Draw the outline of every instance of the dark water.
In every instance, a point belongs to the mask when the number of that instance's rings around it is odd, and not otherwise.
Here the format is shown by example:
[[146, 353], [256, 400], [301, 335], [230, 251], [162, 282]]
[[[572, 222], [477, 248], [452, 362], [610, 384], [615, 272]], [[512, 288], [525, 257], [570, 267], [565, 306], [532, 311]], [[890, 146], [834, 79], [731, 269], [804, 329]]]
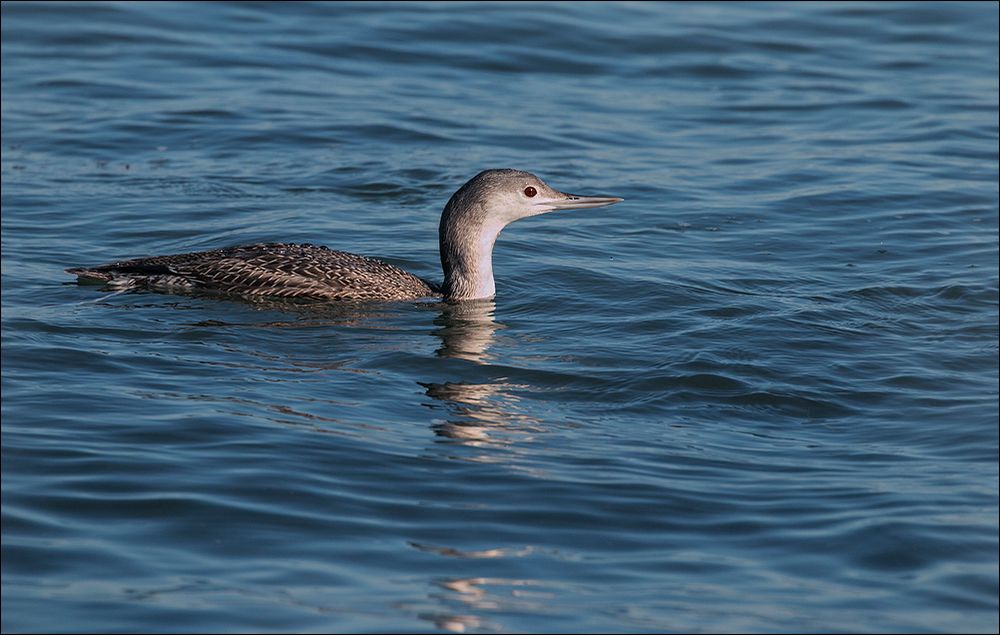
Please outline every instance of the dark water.
[[[3, 631], [849, 631], [996, 632], [998, 625], [998, 4], [221, 4], [4, 4], [2, 16]], [[495, 253], [498, 294], [495, 303], [309, 307], [258, 305], [200, 297], [107, 293], [73, 284], [63, 267], [263, 240], [310, 241], [381, 257], [429, 278], [438, 278], [437, 215], [453, 189], [487, 166], [531, 169], [559, 189], [626, 197], [615, 207], [530, 218], [505, 230]]]

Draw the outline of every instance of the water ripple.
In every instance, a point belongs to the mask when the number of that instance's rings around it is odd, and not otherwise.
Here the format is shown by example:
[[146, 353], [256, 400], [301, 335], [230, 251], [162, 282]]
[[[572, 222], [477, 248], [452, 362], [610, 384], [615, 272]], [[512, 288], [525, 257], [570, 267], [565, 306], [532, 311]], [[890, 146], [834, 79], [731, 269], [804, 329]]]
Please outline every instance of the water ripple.
[[[998, 397], [997, 9], [995, 3], [846, 3], [423, 4], [261, 3], [3, 4], [3, 631], [524, 632], [802, 631], [997, 632]], [[453, 190], [482, 168], [528, 168], [563, 190], [623, 195], [621, 206], [528, 218], [503, 230], [494, 253], [498, 295], [488, 302], [330, 305], [107, 291], [71, 282], [65, 266], [267, 240], [312, 242], [377, 257], [439, 280], [438, 217]]]

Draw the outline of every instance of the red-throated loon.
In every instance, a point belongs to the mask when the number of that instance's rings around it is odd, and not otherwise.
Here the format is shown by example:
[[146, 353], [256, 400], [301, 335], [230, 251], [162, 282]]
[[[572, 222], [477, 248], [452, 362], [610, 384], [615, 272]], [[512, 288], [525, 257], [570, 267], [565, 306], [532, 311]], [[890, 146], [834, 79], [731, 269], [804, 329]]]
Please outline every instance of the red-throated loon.
[[600, 207], [620, 202], [622, 198], [571, 195], [553, 189], [532, 173], [509, 169], [490, 169], [479, 173], [454, 193], [442, 212], [439, 228], [439, 240], [444, 279], [440, 286], [425, 281], [393, 265], [359, 255], [308, 244], [266, 243], [184, 254], [149, 257], [65, 270], [81, 279], [103, 281], [116, 289], [143, 288], [162, 292], [206, 290], [251, 297], [300, 298], [324, 300], [399, 301], [442, 296], [447, 300], [490, 299], [495, 293], [491, 251], [503, 227], [519, 219], [552, 211]]

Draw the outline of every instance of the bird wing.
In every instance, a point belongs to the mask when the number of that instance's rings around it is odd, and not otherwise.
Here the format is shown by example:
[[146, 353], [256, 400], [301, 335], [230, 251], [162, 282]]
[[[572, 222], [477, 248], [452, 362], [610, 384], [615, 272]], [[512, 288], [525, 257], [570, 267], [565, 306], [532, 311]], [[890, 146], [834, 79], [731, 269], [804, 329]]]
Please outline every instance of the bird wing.
[[100, 266], [68, 270], [77, 275], [105, 281], [124, 280], [154, 286], [213, 289], [250, 296], [268, 296], [284, 298], [299, 298], [377, 300], [408, 299], [435, 294], [437, 290], [410, 273], [384, 262], [358, 255], [309, 244], [263, 243], [202, 252], [150, 257], [115, 262]]
[[247, 295], [292, 298], [303, 297], [349, 299], [365, 299], [385, 297], [387, 292], [409, 297], [428, 294], [432, 290], [417, 277], [390, 264], [358, 255], [307, 244], [292, 244], [277, 243], [245, 246], [218, 251], [214, 257], [177, 260], [168, 265], [171, 273], [195, 279], [210, 287], [222, 287]]

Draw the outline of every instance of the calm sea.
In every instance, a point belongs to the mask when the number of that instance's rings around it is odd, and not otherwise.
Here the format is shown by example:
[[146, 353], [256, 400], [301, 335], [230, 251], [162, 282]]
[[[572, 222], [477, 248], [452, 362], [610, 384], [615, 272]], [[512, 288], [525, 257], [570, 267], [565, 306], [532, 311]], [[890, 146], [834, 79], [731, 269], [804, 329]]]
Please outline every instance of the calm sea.
[[[821, 631], [996, 632], [998, 628], [998, 3], [401, 3], [2, 3], [2, 627], [4, 632], [504, 632]], [[623, 204], [523, 220], [505, 231], [495, 248], [496, 300], [469, 304], [281, 305], [148, 293], [113, 295], [65, 276], [64, 267], [261, 241], [313, 242], [381, 258], [438, 280], [437, 221], [454, 189], [490, 166], [529, 169], [563, 191], [622, 196]]]

